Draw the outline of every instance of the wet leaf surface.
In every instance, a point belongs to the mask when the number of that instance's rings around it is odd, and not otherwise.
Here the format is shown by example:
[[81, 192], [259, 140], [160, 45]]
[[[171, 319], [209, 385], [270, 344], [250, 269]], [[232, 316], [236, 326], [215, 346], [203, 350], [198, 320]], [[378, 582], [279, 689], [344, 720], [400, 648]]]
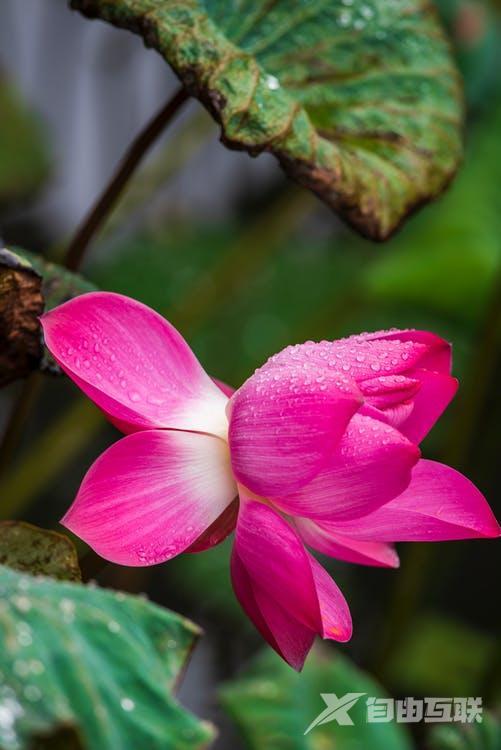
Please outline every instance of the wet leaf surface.
[[[383, 689], [370, 677], [337, 651], [323, 647], [314, 651], [309, 655], [302, 673], [298, 674], [270, 650], [264, 651], [250, 663], [238, 679], [226, 684], [220, 693], [223, 706], [236, 723], [249, 750], [262, 750], [266, 748], [281, 748], [289, 750], [356, 750], [410, 750], [412, 745], [406, 728], [396, 723], [367, 723], [366, 696], [385, 697]], [[334, 721], [316, 726], [306, 732], [315, 719], [327, 707], [320, 694], [334, 693], [340, 698], [348, 693], [362, 694], [349, 711], [353, 724], [343, 726]]]
[[190, 92], [200, 98], [221, 125], [223, 141], [232, 148], [245, 149], [254, 155], [271, 150], [291, 177], [312, 190], [362, 233], [374, 239], [385, 239], [397, 228], [407, 214], [442, 191], [455, 172], [461, 153], [462, 96], [458, 75], [434, 9], [427, 0], [239, 0], [230, 4], [225, 0], [71, 0], [72, 7], [139, 34], [169, 62]]
[[214, 735], [212, 726], [200, 721], [179, 706], [172, 696], [172, 692], [199, 633], [195, 626], [178, 615], [140, 598], [78, 584], [31, 576], [0, 566], [0, 639], [2, 646], [0, 653], [0, 716], [0, 747], [4, 750], [29, 750], [34, 747], [53, 747], [54, 733], [60, 747], [81, 748], [85, 750], [175, 750], [191, 750], [206, 747]]

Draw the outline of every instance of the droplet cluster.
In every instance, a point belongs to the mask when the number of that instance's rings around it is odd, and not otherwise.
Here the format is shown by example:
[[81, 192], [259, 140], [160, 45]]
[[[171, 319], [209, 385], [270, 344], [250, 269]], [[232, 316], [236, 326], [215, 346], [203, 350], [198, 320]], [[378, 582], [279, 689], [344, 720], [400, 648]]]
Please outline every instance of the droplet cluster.
[[[0, 566], [0, 745], [3, 750], [21, 750], [30, 744], [32, 733], [47, 732], [60, 725], [76, 723], [87, 745], [92, 746], [99, 734], [99, 725], [114, 723], [118, 745], [125, 747], [129, 739], [134, 746], [142, 746], [142, 739], [150, 746], [157, 746], [153, 734], [151, 745], [137, 716], [142, 702], [158, 706], [161, 717], [168, 705], [166, 686], [174, 679], [193, 633], [192, 625], [140, 598], [104, 590], [40, 577], [35, 578]], [[128, 659], [131, 681], [124, 685]], [[95, 674], [98, 665], [107, 675]], [[134, 677], [135, 668], [141, 676]], [[78, 709], [81, 701], [85, 711]], [[167, 637], [171, 633], [177, 637]]]

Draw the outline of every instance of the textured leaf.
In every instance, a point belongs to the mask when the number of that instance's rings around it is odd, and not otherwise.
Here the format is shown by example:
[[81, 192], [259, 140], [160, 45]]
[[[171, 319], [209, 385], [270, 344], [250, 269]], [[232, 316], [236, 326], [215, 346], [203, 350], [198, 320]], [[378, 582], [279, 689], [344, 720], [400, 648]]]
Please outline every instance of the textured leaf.
[[60, 580], [81, 581], [81, 576], [76, 549], [69, 538], [56, 532], [42, 529], [27, 523], [18, 521], [2, 521], [0, 525], [0, 565], [4, 565], [22, 572], [26, 572], [36, 575], [44, 575]]
[[376, 239], [385, 239], [411, 210], [440, 192], [453, 175], [460, 157], [461, 98], [458, 77], [447, 43], [428, 0], [237, 0], [231, 3], [225, 0], [71, 0], [72, 7], [143, 35], [146, 44], [155, 47], [172, 66], [190, 92], [199, 97], [222, 126], [222, 139], [231, 147], [245, 149], [254, 154], [267, 150], [275, 154], [289, 175], [311, 189], [364, 234]]
[[42, 355], [42, 347], [39, 324], [37, 318], [42, 313], [44, 304], [41, 288], [42, 279], [29, 263], [17, 255], [3, 248], [0, 252], [0, 385], [4, 385], [19, 377], [23, 377], [38, 365]]
[[38, 367], [55, 369], [56, 365], [42, 346], [41, 331], [38, 318], [43, 312], [78, 294], [94, 289], [95, 287], [78, 275], [71, 272], [32, 253], [16, 248], [12, 251], [5, 248], [0, 250], [0, 387], [18, 378], [24, 377]]
[[43, 135], [39, 124], [34, 116], [26, 107], [17, 94], [0, 73], [0, 188], [0, 206], [30, 196], [43, 182], [48, 173], [48, 162]]
[[71, 583], [25, 575], [0, 566], [0, 587], [2, 591], [0, 606], [0, 675], [0, 747], [4, 750], [24, 750], [32, 747], [31, 738], [46, 736], [47, 745], [39, 740], [35, 747], [52, 747], [54, 732], [60, 747], [80, 747], [84, 750], [185, 750], [205, 747], [212, 737], [212, 728], [184, 711], [172, 697], [171, 692], [198, 634], [197, 628], [176, 614], [159, 608], [143, 599]]
[[[366, 268], [362, 275], [365, 289], [378, 305], [394, 302], [401, 305], [411, 303], [451, 316], [463, 322], [471, 322], [483, 315], [486, 302], [492, 294], [491, 289], [501, 261], [501, 215], [499, 209], [499, 165], [501, 158], [501, 142], [499, 136], [501, 125], [501, 105], [491, 101], [489, 115], [473, 132], [468, 145], [464, 166], [455, 183], [440, 204], [432, 207], [409, 227], [404, 229], [391, 243], [391, 251]], [[437, 284], [437, 279], [447, 278], [447, 284]]]
[[355, 750], [362, 748], [369, 750], [410, 750], [411, 744], [404, 725], [393, 723], [367, 723], [365, 698], [360, 698], [349, 712], [354, 726], [341, 726], [335, 721], [317, 726], [305, 735], [305, 731], [326, 706], [321, 697], [322, 693], [335, 693], [339, 698], [348, 693], [365, 693], [369, 696], [384, 696], [381, 687], [369, 676], [358, 669], [347, 659], [332, 649], [320, 649], [310, 654], [301, 675], [295, 672], [270, 650], [259, 655], [245, 671], [239, 679], [224, 686], [221, 692], [222, 704], [238, 725], [248, 750], [262, 750], [266, 748], [279, 748], [283, 750]]

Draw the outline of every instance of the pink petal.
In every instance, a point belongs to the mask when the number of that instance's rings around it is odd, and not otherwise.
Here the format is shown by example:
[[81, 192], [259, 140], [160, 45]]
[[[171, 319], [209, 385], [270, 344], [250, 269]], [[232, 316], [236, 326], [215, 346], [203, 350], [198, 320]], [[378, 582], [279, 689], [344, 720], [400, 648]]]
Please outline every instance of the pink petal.
[[[358, 382], [379, 376], [404, 374], [410, 369], [421, 365], [423, 361], [432, 363], [437, 359], [437, 364], [443, 360], [442, 354], [438, 359], [430, 355], [429, 345], [418, 337], [414, 340], [405, 335], [403, 341], [392, 338], [379, 338], [376, 333], [370, 337], [355, 336], [345, 339], [332, 341], [312, 342], [288, 347], [268, 360], [267, 367], [278, 367], [305, 366], [314, 370], [336, 371]], [[446, 343], [439, 339], [443, 347], [449, 347]]]
[[321, 638], [345, 642], [351, 639], [352, 633], [352, 621], [348, 605], [341, 591], [327, 572], [313, 557], [309, 555], [311, 567], [315, 583], [321, 614], [322, 626], [320, 632]]
[[274, 503], [289, 514], [332, 521], [364, 515], [402, 493], [410, 481], [412, 468], [420, 457], [419, 449], [398, 431], [382, 422], [357, 413], [351, 420], [339, 445], [335, 450], [326, 467], [307, 485], [298, 490], [280, 498], [275, 498]]
[[296, 670], [300, 671], [315, 638], [315, 633], [287, 614], [282, 607], [262, 590], [253, 588], [251, 579], [234, 548], [231, 563], [231, 572], [234, 591], [243, 609], [262, 636], [277, 653]]
[[126, 432], [157, 427], [192, 430], [225, 436], [227, 429], [225, 410], [227, 398], [206, 373], [181, 335], [159, 314], [137, 301], [114, 293], [96, 292], [79, 296], [52, 310], [41, 318], [46, 345], [64, 371], [105, 413], [119, 428]]
[[382, 507], [359, 519], [337, 523], [337, 529], [342, 533], [360, 539], [385, 542], [398, 541], [440, 541], [484, 537], [495, 537], [500, 535], [500, 527], [483, 495], [466, 477], [448, 466], [428, 460], [421, 460], [414, 468], [409, 486], [402, 494]]
[[276, 496], [300, 488], [313, 478], [327, 462], [349, 421], [361, 403], [361, 396], [356, 386], [337, 373], [311, 371], [296, 365], [277, 367], [266, 365], [252, 376], [232, 397], [229, 408], [230, 416], [229, 438], [233, 471], [238, 481], [260, 496]]
[[301, 537], [306, 544], [325, 555], [352, 563], [374, 566], [389, 567], [399, 567], [399, 558], [394, 548], [387, 543], [357, 540], [337, 532], [336, 524], [320, 523], [304, 518], [295, 518], [294, 523]]
[[449, 375], [422, 370], [417, 370], [413, 373], [413, 377], [420, 381], [420, 388], [414, 398], [412, 411], [406, 419], [402, 420], [399, 426], [400, 431], [415, 443], [420, 443], [427, 434], [455, 396], [458, 386], [458, 381]]
[[216, 378], [212, 378], [213, 381], [224, 394], [229, 398], [232, 396], [236, 389], [235, 388]]
[[[362, 413], [384, 421], [398, 428], [402, 433], [415, 443], [421, 442], [444, 411], [455, 395], [458, 385], [457, 380], [449, 375], [418, 369], [409, 371], [409, 377], [393, 376], [365, 381], [360, 386], [367, 400], [361, 409]], [[400, 377], [405, 381], [400, 392], [396, 386]], [[395, 389], [391, 390], [390, 382], [395, 382]], [[398, 402], [399, 392], [402, 398], [401, 403]]]
[[362, 343], [376, 341], [385, 342], [383, 341], [391, 342], [398, 341], [404, 343], [409, 342], [413, 344], [423, 345], [426, 349], [419, 361], [419, 367], [446, 374], [450, 374], [452, 362], [452, 352], [450, 344], [442, 338], [431, 332], [413, 329], [394, 329], [392, 330], [361, 334], [352, 336], [343, 341], [353, 343]]
[[[248, 576], [260, 611], [278, 643], [275, 624], [280, 616], [275, 613], [276, 620], [270, 619], [275, 610], [271, 602], [285, 612], [289, 619], [294, 619], [308, 630], [319, 633], [322, 637], [345, 641], [351, 637], [351, 619], [347, 603], [337, 586], [311, 555], [305, 549], [296, 531], [269, 506], [241, 496], [241, 509], [236, 529], [235, 551]], [[309, 641], [303, 631], [304, 637], [303, 646]]]
[[115, 563], [132, 566], [153, 565], [169, 559], [186, 550], [220, 516], [235, 497], [237, 492], [230, 470], [227, 444], [221, 439], [208, 435], [178, 431], [159, 431], [154, 430], [133, 433], [114, 444], [97, 459], [85, 476], [76, 499], [61, 523], [81, 538], [101, 556]]
[[241, 492], [241, 505], [236, 529], [235, 542], [236, 552], [252, 581], [253, 587], [262, 590], [290, 615], [311, 630], [318, 631], [321, 623], [319, 605], [308, 555], [297, 533], [271, 508], [265, 504], [244, 498]]
[[405, 402], [410, 402], [414, 397], [420, 388], [420, 380], [402, 375], [384, 375], [362, 381], [360, 388], [365, 398], [365, 402], [377, 409], [384, 411], [388, 410]]
[[196, 553], [204, 551], [223, 542], [235, 528], [238, 515], [239, 504], [236, 498], [223, 512], [202, 534], [185, 552]]

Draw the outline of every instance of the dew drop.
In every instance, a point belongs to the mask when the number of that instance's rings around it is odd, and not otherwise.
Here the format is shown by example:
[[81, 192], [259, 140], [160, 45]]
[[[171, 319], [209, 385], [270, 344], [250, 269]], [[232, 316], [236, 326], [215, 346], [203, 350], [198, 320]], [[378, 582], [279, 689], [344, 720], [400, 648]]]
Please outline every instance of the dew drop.
[[268, 89], [272, 90], [276, 90], [280, 88], [280, 84], [279, 80], [274, 76], [272, 75], [267, 75], [266, 78], [266, 84]]
[[30, 671], [29, 663], [20, 659], [16, 659], [13, 666], [15, 672], [19, 677], [23, 677], [28, 675]]
[[31, 603], [28, 597], [19, 595], [21, 596], [16, 596], [12, 597], [12, 601], [14, 605], [19, 611], [27, 613], [31, 608]]
[[351, 13], [347, 11], [344, 11], [340, 13], [338, 20], [340, 26], [345, 28], [349, 26], [351, 22]]
[[135, 709], [135, 704], [133, 700], [127, 697], [125, 697], [121, 699], [120, 704], [121, 708], [125, 711], [129, 712]]

